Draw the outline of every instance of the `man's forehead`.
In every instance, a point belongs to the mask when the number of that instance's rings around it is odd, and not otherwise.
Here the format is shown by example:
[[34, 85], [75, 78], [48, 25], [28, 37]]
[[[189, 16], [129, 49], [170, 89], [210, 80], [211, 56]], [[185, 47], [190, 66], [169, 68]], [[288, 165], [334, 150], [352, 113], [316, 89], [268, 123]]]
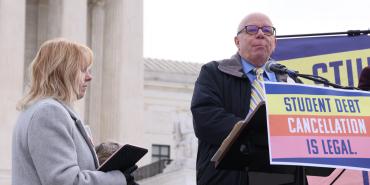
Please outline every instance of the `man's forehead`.
[[258, 13], [253, 13], [248, 15], [243, 18], [238, 27], [238, 31], [239, 31], [244, 28], [244, 26], [250, 25], [267, 26], [273, 26], [272, 22], [268, 16], [264, 14], [260, 13], [256, 12]]
[[259, 24], [268, 25], [272, 25], [272, 24], [269, 18], [265, 16], [259, 15], [253, 15], [255, 16], [250, 16], [245, 18], [243, 22], [245, 24], [243, 25], [254, 24]]

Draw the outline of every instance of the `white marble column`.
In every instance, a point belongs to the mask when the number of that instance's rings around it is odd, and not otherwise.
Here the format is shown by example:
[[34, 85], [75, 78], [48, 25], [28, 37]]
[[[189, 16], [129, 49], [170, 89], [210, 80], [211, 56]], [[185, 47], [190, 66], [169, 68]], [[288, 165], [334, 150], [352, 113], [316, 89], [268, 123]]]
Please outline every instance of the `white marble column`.
[[0, 76], [1, 85], [0, 98], [0, 147], [1, 151], [0, 158], [0, 184], [5, 185], [10, 185], [11, 163], [11, 152], [12, 130], [17, 118], [18, 114], [15, 107], [17, 102], [22, 97], [23, 85], [24, 53], [25, 43], [25, 14], [26, 0], [1, 0], [0, 3]]
[[143, 44], [143, 0], [107, 0], [105, 3], [105, 14], [104, 47], [102, 106], [102, 119], [101, 136], [103, 140], [109, 139], [116, 140], [123, 143], [128, 143], [149, 147], [144, 145], [145, 142], [143, 124]]
[[[87, 0], [48, 0], [48, 38], [62, 37], [85, 44], [87, 39]], [[86, 97], [76, 103], [76, 109], [84, 120], [85, 109], [85, 105]]]
[[87, 29], [87, 0], [49, 0], [48, 5], [48, 38], [60, 37], [64, 37], [78, 42], [85, 43], [87, 37], [86, 33]]
[[88, 32], [89, 34], [89, 42], [92, 49], [94, 53], [94, 63], [92, 69], [93, 79], [90, 86], [90, 90], [88, 92], [88, 96], [86, 110], [86, 118], [91, 128], [95, 144], [102, 142], [101, 137], [101, 129], [102, 123], [101, 117], [103, 109], [102, 108], [102, 92], [103, 84], [102, 80], [103, 74], [103, 63], [104, 49], [103, 45], [104, 29], [104, 16], [105, 18], [104, 4], [105, 0], [93, 0], [89, 5], [89, 20], [88, 18], [89, 26]]
[[39, 0], [27, 0], [26, 3], [26, 14], [25, 19], [26, 17], [25, 36], [25, 47], [24, 68], [24, 85], [29, 83], [29, 66], [36, 54], [39, 47], [38, 40], [38, 32], [43, 29], [38, 28], [39, 10]]

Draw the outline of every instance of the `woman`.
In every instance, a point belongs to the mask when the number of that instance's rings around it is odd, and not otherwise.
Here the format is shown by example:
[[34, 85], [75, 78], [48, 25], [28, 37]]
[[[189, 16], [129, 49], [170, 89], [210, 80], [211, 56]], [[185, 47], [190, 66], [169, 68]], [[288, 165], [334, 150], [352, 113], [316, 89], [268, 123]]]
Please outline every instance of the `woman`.
[[25, 96], [19, 103], [17, 108], [22, 111], [14, 128], [12, 150], [12, 181], [13, 185], [21, 185], [25, 184], [32, 185], [80, 185], [84, 184], [98, 185], [102, 184], [119, 185], [126, 185], [126, 180], [125, 175], [120, 171], [111, 171], [106, 173], [95, 170], [99, 164], [90, 137], [84, 128], [84, 124], [81, 122], [79, 117], [72, 108], [73, 104], [84, 96], [89, 82], [93, 79], [90, 72], [90, 68], [92, 64], [92, 51], [87, 47], [83, 45], [62, 39], [55, 39], [46, 42], [42, 45], [31, 65], [31, 83], [30, 88]]

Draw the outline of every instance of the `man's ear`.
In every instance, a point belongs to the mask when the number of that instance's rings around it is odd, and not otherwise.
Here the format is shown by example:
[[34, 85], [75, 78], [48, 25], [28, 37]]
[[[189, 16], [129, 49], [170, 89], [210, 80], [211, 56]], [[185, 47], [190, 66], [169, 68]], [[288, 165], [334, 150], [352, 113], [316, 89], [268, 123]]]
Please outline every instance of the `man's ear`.
[[234, 42], [237, 47], [238, 49], [239, 47], [239, 40], [237, 36], [234, 37]]
[[274, 52], [274, 49], [275, 51], [277, 44], [277, 40], [275, 36], [274, 40], [275, 44], [274, 43], [274, 47], [272, 52]]

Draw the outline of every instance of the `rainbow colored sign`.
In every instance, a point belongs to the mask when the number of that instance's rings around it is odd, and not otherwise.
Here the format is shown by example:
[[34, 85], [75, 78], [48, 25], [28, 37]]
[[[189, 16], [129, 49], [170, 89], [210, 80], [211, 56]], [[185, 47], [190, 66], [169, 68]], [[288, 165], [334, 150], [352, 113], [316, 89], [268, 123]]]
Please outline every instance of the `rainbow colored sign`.
[[270, 164], [296, 165], [347, 168], [353, 169], [370, 170], [370, 92], [351, 90], [344, 90], [301, 84], [293, 84], [270, 82], [266, 82], [265, 85], [267, 118], [269, 139]]

